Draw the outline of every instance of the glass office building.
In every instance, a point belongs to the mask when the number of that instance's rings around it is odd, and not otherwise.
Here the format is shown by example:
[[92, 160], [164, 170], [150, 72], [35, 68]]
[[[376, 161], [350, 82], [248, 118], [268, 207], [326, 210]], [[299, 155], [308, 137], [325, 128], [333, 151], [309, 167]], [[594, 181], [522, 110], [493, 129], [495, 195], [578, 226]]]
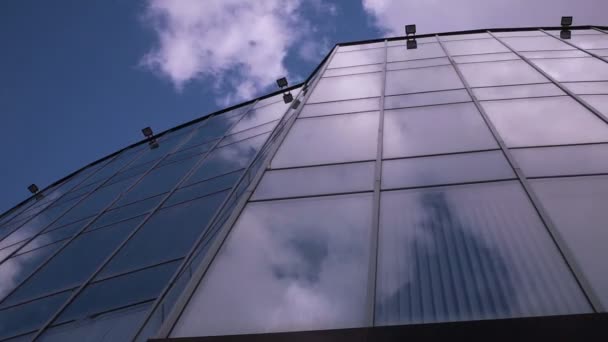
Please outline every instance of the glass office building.
[[[337, 45], [304, 83], [199, 119], [137, 143], [84, 168], [50, 186], [0, 217], [0, 341], [120, 341], [237, 335], [245, 341], [256, 334], [283, 333], [288, 337], [306, 332], [377, 331], [386, 327], [465, 325], [469, 322], [510, 322], [534, 318], [603, 317], [608, 307], [608, 98], [608, 32], [605, 27], [572, 27], [568, 37], [557, 28], [501, 29], [413, 36], [418, 47], [409, 49], [404, 37]], [[282, 95], [288, 91], [295, 98], [287, 104]]]

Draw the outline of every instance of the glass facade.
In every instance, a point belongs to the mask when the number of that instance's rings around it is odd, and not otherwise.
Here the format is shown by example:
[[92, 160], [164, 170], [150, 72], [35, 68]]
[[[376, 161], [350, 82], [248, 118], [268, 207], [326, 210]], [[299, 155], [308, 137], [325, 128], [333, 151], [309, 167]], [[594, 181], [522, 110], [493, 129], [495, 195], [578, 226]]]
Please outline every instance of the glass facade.
[[417, 48], [408, 50], [402, 38], [337, 46], [307, 81], [291, 90], [295, 100], [286, 105], [280, 92], [159, 134], [156, 147], [143, 141], [80, 170], [0, 216], [0, 340], [75, 341], [145, 341], [152, 337], [187, 337], [285, 332], [598, 313], [608, 310], [608, 268], [603, 260], [607, 241], [608, 160], [608, 35], [600, 29], [572, 30], [572, 39], [561, 39], [559, 31], [537, 30], [442, 34], [419, 38]]

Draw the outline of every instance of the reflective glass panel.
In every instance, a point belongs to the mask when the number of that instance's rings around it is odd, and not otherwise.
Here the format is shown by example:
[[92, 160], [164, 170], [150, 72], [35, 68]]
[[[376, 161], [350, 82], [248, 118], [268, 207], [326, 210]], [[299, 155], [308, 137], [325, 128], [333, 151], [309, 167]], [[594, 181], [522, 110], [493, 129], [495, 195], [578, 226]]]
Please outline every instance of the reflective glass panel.
[[533, 177], [601, 173], [608, 173], [608, 144], [599, 144], [597, 145], [586, 145], [517, 149], [511, 150], [511, 153], [520, 167], [523, 171], [525, 176]]
[[382, 189], [422, 186], [432, 185], [493, 180], [515, 178], [513, 171], [501, 151], [490, 151], [488, 152], [470, 153], [428, 157], [391, 160], [384, 161], [382, 169]]
[[387, 63], [387, 70], [395, 70], [411, 68], [428, 67], [433, 66], [446, 65], [450, 65], [450, 62], [448, 58], [433, 58], [429, 59], [417, 60]]
[[169, 155], [161, 161], [158, 165], [161, 166], [170, 164], [177, 161], [185, 160], [190, 158], [204, 153], [214, 147], [218, 140], [214, 140], [209, 142], [194, 146], [187, 149], [183, 149], [178, 152]]
[[487, 33], [467, 33], [469, 34], [448, 35], [446, 35], [440, 36], [440, 40], [443, 41], [466, 40], [469, 39], [476, 39], [493, 38]]
[[279, 119], [263, 124], [241, 131], [241, 132], [229, 135], [223, 138], [221, 142], [216, 146], [219, 148], [231, 144], [263, 134], [271, 132], [276, 126], [279, 122]]
[[603, 114], [606, 119], [608, 119], [608, 95], [584, 95], [579, 97], [581, 97], [581, 98], [601, 113]]
[[116, 208], [106, 212], [91, 224], [86, 230], [94, 229], [100, 227], [108, 225], [112, 223], [144, 214], [152, 210], [164, 197], [165, 194], [153, 197]]
[[572, 35], [572, 38], [568, 41], [579, 47], [586, 49], [593, 49], [608, 48], [608, 34], [601, 34], [585, 35]]
[[379, 113], [375, 112], [353, 114], [305, 119], [297, 120], [289, 132], [275, 156], [271, 165], [274, 168], [364, 160], [373, 160], [376, 156]]
[[608, 126], [596, 116], [570, 97], [560, 97], [508, 100], [482, 102], [483, 107], [504, 140], [509, 147], [516, 147], [595, 142], [608, 142]]
[[44, 233], [39, 235], [32, 240], [19, 251], [19, 253], [23, 253], [40, 247], [58, 241], [69, 238], [82, 229], [85, 224], [90, 221], [86, 218], [85, 220], [79, 221]]
[[172, 337], [218, 335], [340, 328], [364, 326], [368, 323], [366, 309], [370, 247], [372, 195], [352, 195], [252, 203], [247, 205], [187, 306], [172, 333]]
[[567, 58], [582, 57], [589, 56], [588, 54], [582, 51], [578, 50], [562, 50], [560, 51], [538, 51], [524, 52], [520, 53], [525, 57], [533, 59], [536, 58]]
[[386, 74], [386, 95], [395, 95], [418, 92], [456, 89], [464, 87], [453, 67], [450, 65], [448, 66], [443, 66], [415, 69], [409, 69], [394, 71], [388, 71]]
[[515, 98], [538, 97], [548, 96], [567, 95], [551, 82], [546, 84], [523, 85], [511, 86], [495, 87], [479, 88], [473, 89], [473, 91], [478, 100], [491, 100]]
[[493, 86], [535, 83], [544, 83], [549, 81], [525, 62], [521, 60], [514, 60], [512, 61], [507, 61], [483, 63], [460, 64], [459, 67], [461, 71], [471, 87]]
[[371, 64], [373, 65], [368, 65], [352, 67], [333, 69], [327, 69], [322, 77], [326, 77], [341, 76], [355, 74], [374, 72], [379, 72], [383, 70], [384, 66], [383, 64]]
[[459, 56], [454, 56], [453, 58], [456, 63], [463, 63], [484, 62], [494, 61], [511, 60], [516, 60], [520, 58], [513, 53], [509, 52], [507, 53], [498, 53], [477, 55]]
[[182, 257], [186, 254], [196, 239], [204, 230], [218, 207], [226, 196], [227, 191], [216, 194], [164, 209], [156, 213], [141, 227], [104, 268], [97, 278], [108, 276], [117, 273], [140, 268], [154, 264]]
[[412, 107], [428, 105], [445, 104], [451, 103], [472, 101], [466, 90], [463, 89], [459, 90], [455, 90], [436, 92], [423, 93], [404, 95], [390, 96], [385, 97], [384, 109], [390, 109]]
[[[602, 32], [591, 29], [577, 29], [573, 30], [570, 30], [572, 36], [587, 35], [600, 35], [604, 34]], [[544, 30], [548, 33], [559, 37], [561, 30]]]
[[164, 156], [170, 152], [174, 151], [177, 146], [181, 144], [187, 136], [185, 132], [173, 133], [169, 134], [162, 137], [157, 140], [158, 144], [158, 147], [154, 148], [147, 147], [140, 157], [131, 164], [130, 167], [143, 164], [148, 162], [155, 161], [159, 159]]
[[[492, 38], [490, 39], [468, 40], [452, 41], [442, 43], [446, 48], [450, 55], [463, 55], [476, 54], [493, 53], [510, 52], [507, 48], [498, 41]], [[445, 40], [443, 37], [440, 39]]]
[[246, 113], [242, 118], [230, 131], [231, 134], [242, 131], [246, 129], [252, 128], [268, 122], [276, 120], [281, 118], [288, 108], [289, 104], [286, 104], [282, 101], [266, 106], [254, 109]]
[[[594, 50], [587, 50], [588, 52], [593, 53], [599, 56], [606, 57], [608, 57], [608, 49], [598, 49]], [[606, 58], [603, 59], [606, 60]]]
[[[418, 44], [425, 43], [432, 43], [437, 42], [437, 38], [433, 36], [431, 37], [418, 38], [416, 39], [418, 43]], [[405, 46], [406, 44], [406, 40], [402, 38], [398, 40], [392, 40], [387, 42], [388, 46]]]
[[563, 85], [576, 94], [608, 94], [608, 82], [579, 82], [575, 83], [563, 83]]
[[388, 158], [476, 150], [497, 148], [498, 146], [475, 106], [470, 103], [434, 106], [385, 111], [383, 157]]
[[560, 82], [581, 81], [587, 81], [608, 80], [608, 63], [594, 58], [570, 58], [568, 59], [535, 59], [531, 61], [541, 68], [541, 69]]
[[360, 163], [315, 167], [311, 167], [292, 169], [271, 171], [267, 171], [258, 185], [252, 197], [253, 200], [298, 196], [338, 193], [345, 192], [368, 191], [373, 189], [374, 168], [375, 166], [374, 162], [369, 162], [365, 163]]
[[318, 104], [306, 104], [300, 113], [300, 117], [309, 117], [329, 115], [345, 113], [369, 111], [374, 111], [379, 110], [379, 98], [367, 98], [363, 99], [344, 101], [340, 101]]
[[222, 113], [205, 120], [208, 121], [202, 125], [186, 143], [181, 146], [181, 150], [210, 141], [217, 139], [223, 136], [228, 129], [234, 125], [234, 123], [240, 119], [240, 115], [247, 110], [249, 106], [241, 107], [228, 112]]
[[527, 51], [550, 50], [570, 50], [575, 48], [568, 45], [553, 37], [547, 36], [542, 37], [517, 37], [501, 38], [501, 40], [507, 44], [513, 49], [519, 51]]
[[182, 188], [173, 193], [169, 199], [163, 204], [163, 207], [167, 207], [193, 199], [211, 194], [220, 191], [229, 189], [233, 187], [241, 176], [243, 169], [206, 180], [187, 187]]
[[383, 47], [378, 49], [369, 49], [347, 52], [339, 52], [334, 55], [328, 68], [335, 68], [356, 66], [361, 65], [383, 63], [385, 58], [385, 51]]
[[421, 43], [421, 41], [417, 39], [417, 49], [408, 49], [404, 46], [396, 46], [388, 47], [387, 51], [388, 55], [388, 62], [392, 62], [410, 60], [443, 57], [446, 55], [438, 43]]
[[384, 41], [380, 42], [364, 44], [361, 44], [345, 46], [339, 46], [338, 49], [339, 52], [343, 52], [360, 50], [374, 48], [379, 48], [384, 46]]
[[6, 299], [4, 303], [17, 303], [30, 298], [35, 298], [45, 294], [55, 292], [77, 286], [87, 279], [135, 227], [139, 220], [130, 220], [105, 228], [82, 234], [72, 241], [29, 279]]
[[515, 181], [487, 184], [463, 185], [440, 188], [382, 192], [376, 301], [376, 324], [381, 325], [424, 323], [583, 313], [592, 311], [589, 304], [520, 185]]
[[608, 221], [608, 212], [605, 205], [608, 201], [608, 177], [604, 176], [588, 177], [561, 178], [531, 181], [532, 186], [543, 206], [547, 210], [563, 240], [566, 244], [577, 265], [581, 269], [604, 308], [608, 307], [608, 263], [606, 263], [606, 241], [608, 241], [608, 231], [605, 226]]
[[517, 31], [497, 32], [492, 32], [493, 35], [497, 37], [511, 37], [532, 36], [547, 36], [542, 31], [536, 30], [530, 30], [528, 31]]
[[322, 102], [380, 96], [382, 77], [382, 73], [369, 73], [367, 74], [361, 74], [345, 76], [324, 78], [320, 79], [307, 101], [309, 103]]
[[40, 328], [70, 295], [69, 291], [62, 293], [47, 297], [18, 306], [0, 310], [0, 334], [0, 338], [5, 338], [29, 332]]

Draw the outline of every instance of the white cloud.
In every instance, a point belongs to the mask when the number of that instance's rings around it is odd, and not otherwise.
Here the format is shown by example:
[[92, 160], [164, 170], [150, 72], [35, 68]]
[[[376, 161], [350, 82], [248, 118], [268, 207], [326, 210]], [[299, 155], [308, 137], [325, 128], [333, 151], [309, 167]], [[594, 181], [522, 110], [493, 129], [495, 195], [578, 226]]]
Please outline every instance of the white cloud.
[[364, 9], [372, 18], [375, 25], [389, 35], [404, 35], [404, 24], [417, 24], [418, 33], [428, 33], [463, 30], [503, 27], [534, 26], [559, 26], [560, 17], [566, 15], [573, 15], [575, 25], [599, 25], [605, 22], [605, 15], [608, 11], [608, 1], [602, 0], [465, 0], [458, 1], [450, 0], [362, 0]]
[[167, 78], [180, 90], [191, 81], [205, 79], [211, 81], [213, 90], [217, 92], [226, 87], [232, 91], [222, 92], [224, 96], [220, 100], [223, 105], [240, 100], [252, 98], [278, 78], [289, 74], [284, 62], [290, 48], [303, 33], [299, 28], [308, 26], [305, 21], [299, 14], [300, 0], [269, 0], [257, 1], [235, 0], [149, 0], [144, 16], [144, 22], [155, 30], [158, 38], [158, 45], [145, 55], [141, 61], [144, 66]]

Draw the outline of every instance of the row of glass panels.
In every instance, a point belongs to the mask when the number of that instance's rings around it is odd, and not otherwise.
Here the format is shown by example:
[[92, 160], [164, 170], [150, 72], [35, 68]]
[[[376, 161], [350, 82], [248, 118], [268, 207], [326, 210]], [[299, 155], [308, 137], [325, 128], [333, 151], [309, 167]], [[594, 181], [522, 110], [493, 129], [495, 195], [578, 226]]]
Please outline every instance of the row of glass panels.
[[[496, 130], [558, 229], [550, 233], [518, 179], [451, 64], [386, 72], [385, 94], [381, 94], [383, 73], [351, 69], [355, 75], [339, 76], [332, 72], [333, 59], [325, 77], [320, 80], [250, 199], [171, 332], [171, 337], [219, 335], [357, 327], [373, 324], [386, 325], [582, 313], [604, 310], [608, 303], [608, 271], [600, 261], [607, 235], [602, 228], [606, 218], [602, 203], [608, 201], [608, 125], [520, 59], [458, 65]], [[592, 58], [542, 59], [558, 64], [555, 70], [538, 65], [559, 81], [576, 94], [608, 94], [605, 82], [581, 82], [608, 80], [606, 63]], [[382, 141], [379, 230], [376, 261], [373, 225], [373, 190], [378, 141]], [[583, 272], [599, 302], [593, 308], [572, 271], [572, 264]], [[564, 241], [569, 254], [567, 263], [554, 239]], [[369, 53], [377, 63], [384, 63], [384, 49]], [[383, 137], [378, 139], [382, 100], [384, 105]], [[561, 42], [541, 32], [533, 32], [555, 42]], [[350, 52], [366, 51], [348, 46]], [[464, 48], [460, 41], [451, 48]], [[352, 61], [345, 56], [338, 62]]]

